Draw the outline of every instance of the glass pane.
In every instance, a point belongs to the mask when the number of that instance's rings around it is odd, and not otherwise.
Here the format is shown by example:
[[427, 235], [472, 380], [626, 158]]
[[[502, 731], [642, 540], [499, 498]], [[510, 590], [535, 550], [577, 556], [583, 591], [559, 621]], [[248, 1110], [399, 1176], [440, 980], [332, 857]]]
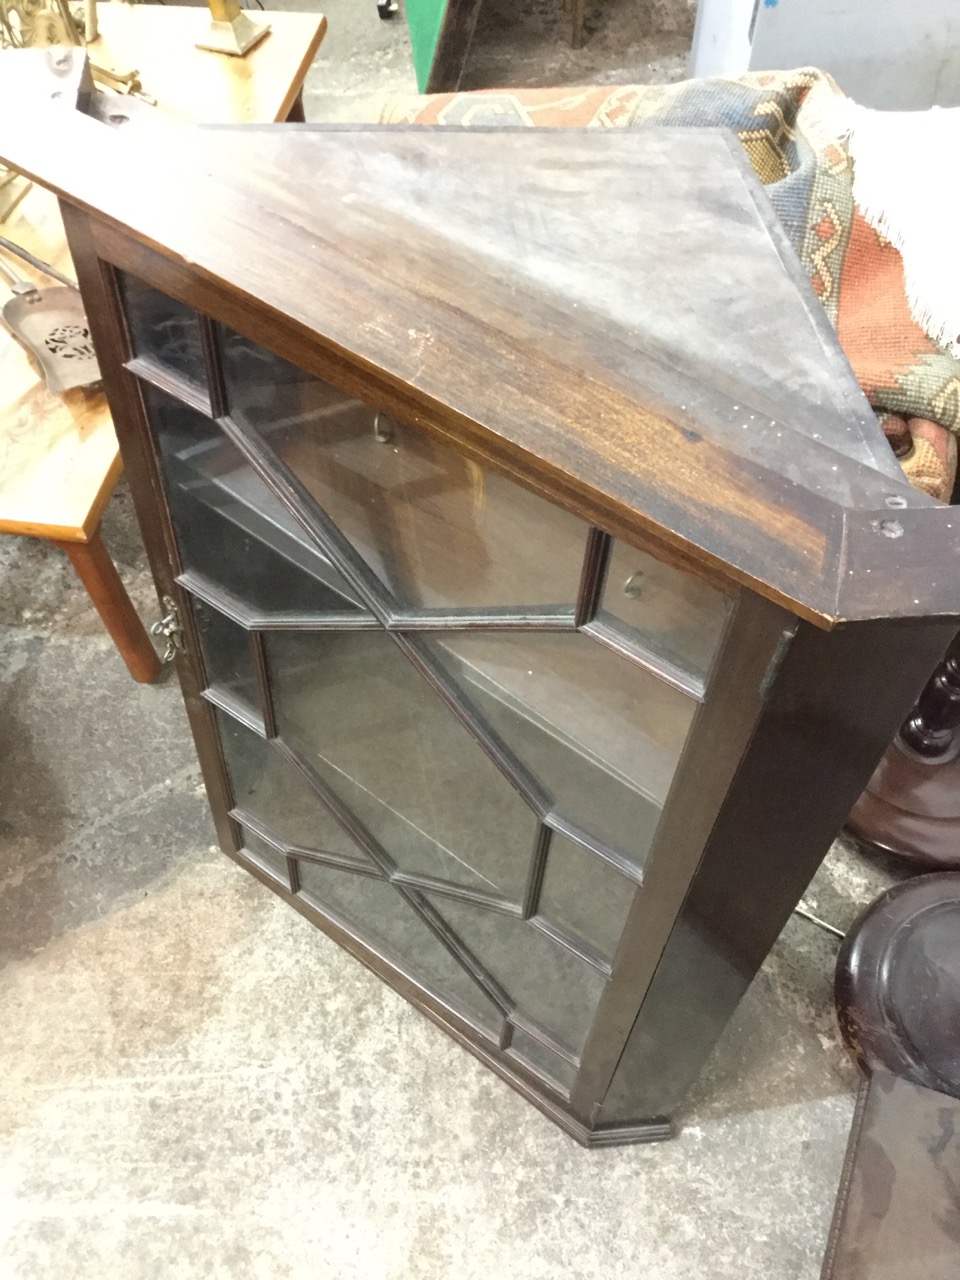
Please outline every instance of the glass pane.
[[286, 855], [279, 852], [249, 829], [243, 828], [243, 848], [246, 856], [279, 879], [285, 888], [289, 889], [289, 880]]
[[209, 685], [232, 696], [260, 716], [259, 695], [251, 657], [249, 632], [199, 599], [193, 598], [193, 610]]
[[521, 920], [487, 911], [472, 904], [436, 898], [434, 905], [456, 934], [506, 992], [520, 1013], [537, 1023], [573, 1055], [580, 1054], [606, 980], [601, 973]]
[[231, 443], [210, 420], [154, 388], [143, 385], [150, 420], [158, 440], [176, 532], [184, 565], [222, 587], [248, 606], [255, 615], [307, 614], [360, 611], [353, 592]]
[[133, 276], [118, 272], [119, 285], [135, 354], [149, 359], [166, 370], [179, 375], [197, 386], [205, 387], [206, 379], [198, 319], [191, 309], [151, 288]]
[[267, 742], [245, 726], [219, 711], [217, 717], [236, 805], [274, 830], [288, 844], [366, 862], [366, 857], [332, 817], [295, 767], [283, 760]]
[[300, 866], [301, 894], [314, 901], [319, 908], [339, 919], [392, 962], [400, 964], [420, 982], [472, 1023], [497, 1035], [502, 1024], [501, 1014], [412, 908], [388, 882], [302, 862]]
[[279, 632], [266, 635], [269, 672], [280, 736], [305, 754], [339, 797], [404, 872], [435, 877], [474, 889], [502, 894], [520, 901], [535, 845], [537, 820], [522, 798], [387, 634], [360, 631], [307, 633]]
[[613, 540], [599, 614], [601, 620], [623, 624], [629, 637], [640, 646], [701, 677], [707, 674], [732, 604], [729, 596], [625, 543]]
[[552, 833], [541, 891], [538, 913], [560, 928], [581, 938], [610, 960], [618, 944], [636, 888], [635, 884], [595, 855], [556, 833]]
[[432, 649], [479, 711], [552, 797], [556, 808], [579, 828], [641, 864], [649, 846], [696, 704], [640, 667], [583, 634], [469, 632], [430, 639]]
[[576, 1076], [576, 1068], [545, 1046], [522, 1030], [514, 1029], [512, 1036], [510, 1052], [522, 1062], [554, 1082], [561, 1092], [568, 1093], [572, 1089]]
[[586, 526], [556, 506], [468, 460], [451, 447], [383, 417], [375, 431], [375, 414], [368, 406], [303, 373], [236, 334], [226, 334], [224, 352], [230, 414], [257, 427], [382, 580], [402, 607], [448, 609], [464, 607], [571, 608], [576, 598], [586, 540]]

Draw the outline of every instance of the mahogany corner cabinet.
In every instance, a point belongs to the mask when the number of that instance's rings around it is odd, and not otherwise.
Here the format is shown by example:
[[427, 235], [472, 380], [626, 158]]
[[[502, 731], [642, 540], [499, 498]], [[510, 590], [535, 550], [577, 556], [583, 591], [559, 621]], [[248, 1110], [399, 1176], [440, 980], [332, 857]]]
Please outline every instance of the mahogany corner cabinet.
[[907, 486], [804, 275], [732, 134], [695, 130], [244, 129], [112, 128], [87, 114], [44, 106], [0, 114], [0, 157], [58, 193], [159, 596], [181, 646], [176, 661], [222, 849], [382, 978], [570, 1134], [589, 1146], [660, 1138], [958, 624], [960, 569], [952, 511]]

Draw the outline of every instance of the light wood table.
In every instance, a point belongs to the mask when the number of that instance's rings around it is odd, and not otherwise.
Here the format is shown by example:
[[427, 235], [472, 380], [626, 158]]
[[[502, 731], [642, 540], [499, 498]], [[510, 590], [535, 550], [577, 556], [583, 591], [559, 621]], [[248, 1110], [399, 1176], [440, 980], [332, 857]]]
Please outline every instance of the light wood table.
[[259, 123], [303, 120], [301, 94], [304, 79], [326, 31], [326, 18], [317, 14], [250, 10], [250, 18], [269, 22], [272, 31], [242, 58], [194, 48], [194, 42], [211, 23], [208, 7], [113, 3], [98, 5], [99, 38], [87, 48], [93, 63], [121, 74], [137, 69], [145, 92], [155, 98], [164, 111], [183, 120], [208, 123]]
[[[56, 544], [68, 555], [133, 676], [142, 683], [155, 680], [161, 668], [154, 649], [99, 535], [101, 516], [123, 468], [111, 417], [103, 394], [77, 391], [59, 397], [48, 392], [31, 359], [0, 323], [0, 533], [42, 537]], [[158, 110], [185, 119], [207, 122], [274, 122], [297, 117], [303, 79], [326, 30], [326, 20], [317, 14], [275, 13], [264, 15], [272, 24], [271, 33], [243, 59], [195, 49], [192, 40], [208, 19], [208, 9], [120, 4], [100, 7], [101, 38], [89, 50], [96, 63], [123, 71], [138, 69], [145, 90], [158, 100]], [[73, 272], [56, 198], [36, 186], [0, 228], [0, 233], [69, 275]], [[6, 253], [3, 259], [24, 277], [49, 286], [54, 282]], [[0, 279], [0, 298], [10, 297]]]

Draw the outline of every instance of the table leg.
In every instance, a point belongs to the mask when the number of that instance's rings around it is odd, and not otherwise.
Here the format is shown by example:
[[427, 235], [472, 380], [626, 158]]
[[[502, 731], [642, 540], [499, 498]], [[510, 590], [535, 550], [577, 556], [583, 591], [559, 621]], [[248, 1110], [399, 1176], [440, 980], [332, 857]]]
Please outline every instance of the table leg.
[[584, 27], [586, 16], [586, 0], [572, 0], [572, 23], [571, 46], [574, 50], [582, 47], [584, 42]]
[[285, 118], [285, 123], [305, 123], [305, 118], [302, 92], [302, 88], [291, 105]]
[[115, 643], [133, 678], [140, 683], [151, 683], [160, 675], [161, 663], [142, 623], [134, 608], [97, 529], [86, 543], [62, 541], [54, 543], [66, 553]]
[[584, 42], [584, 26], [586, 15], [586, 0], [573, 0], [572, 7], [572, 25], [571, 46], [574, 50], [581, 48]]

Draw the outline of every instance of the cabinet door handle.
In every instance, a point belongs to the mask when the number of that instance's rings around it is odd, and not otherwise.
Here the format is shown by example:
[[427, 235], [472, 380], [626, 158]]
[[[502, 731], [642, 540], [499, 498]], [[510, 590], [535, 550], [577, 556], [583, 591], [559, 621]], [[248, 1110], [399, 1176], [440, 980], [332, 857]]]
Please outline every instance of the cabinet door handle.
[[162, 599], [162, 606], [166, 611], [165, 615], [151, 626], [150, 631], [153, 636], [162, 637], [166, 642], [161, 661], [166, 664], [173, 662], [177, 654], [184, 651], [184, 634], [178, 610], [176, 604], [172, 598], [165, 595]]

